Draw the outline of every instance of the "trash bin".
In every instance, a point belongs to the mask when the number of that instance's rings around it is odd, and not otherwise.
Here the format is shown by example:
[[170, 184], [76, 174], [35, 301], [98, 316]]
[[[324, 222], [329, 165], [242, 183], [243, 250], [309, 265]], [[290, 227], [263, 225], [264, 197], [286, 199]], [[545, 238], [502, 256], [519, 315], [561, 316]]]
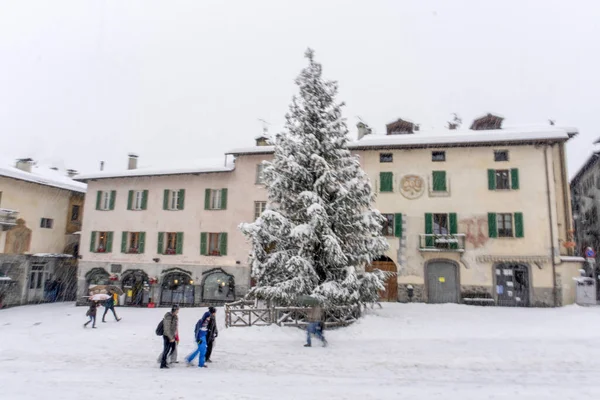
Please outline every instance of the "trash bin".
[[596, 296], [596, 283], [593, 278], [583, 277], [573, 278], [576, 282], [576, 304], [584, 306], [593, 305], [597, 305]]

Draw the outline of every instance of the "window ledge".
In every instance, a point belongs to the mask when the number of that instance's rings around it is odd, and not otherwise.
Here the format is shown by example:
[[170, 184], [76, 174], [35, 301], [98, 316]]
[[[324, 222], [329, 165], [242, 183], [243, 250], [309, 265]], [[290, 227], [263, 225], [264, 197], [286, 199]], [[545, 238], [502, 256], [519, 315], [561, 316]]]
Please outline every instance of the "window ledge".
[[429, 197], [450, 197], [450, 191], [436, 191], [430, 190], [429, 193]]
[[419, 248], [419, 251], [424, 252], [433, 252], [438, 253], [442, 252], [463, 253], [466, 251], [463, 249], [454, 249], [446, 248], [442, 249], [438, 248]]

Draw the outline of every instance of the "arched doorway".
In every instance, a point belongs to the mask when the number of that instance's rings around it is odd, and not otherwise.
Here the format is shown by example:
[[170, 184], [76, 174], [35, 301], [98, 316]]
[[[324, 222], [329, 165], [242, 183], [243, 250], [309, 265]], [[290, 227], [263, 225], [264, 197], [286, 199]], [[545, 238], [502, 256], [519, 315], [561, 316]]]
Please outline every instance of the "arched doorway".
[[529, 266], [525, 264], [515, 263], [499, 263], [494, 266], [494, 274], [496, 282], [497, 304], [501, 306], [517, 306], [526, 307], [530, 305], [530, 283]]
[[162, 279], [160, 305], [170, 305], [177, 304], [181, 306], [190, 306], [194, 305], [195, 287], [190, 273], [186, 271], [177, 269], [169, 271], [165, 271], [164, 275]]
[[86, 281], [88, 285], [106, 285], [110, 284], [109, 278], [110, 274], [103, 268], [93, 268], [85, 274]]
[[393, 272], [395, 275], [386, 278], [385, 285], [385, 289], [379, 293], [380, 301], [396, 302], [398, 298], [397, 268], [393, 260], [386, 256], [381, 256], [381, 257], [373, 261], [371, 265], [366, 268], [367, 273], [377, 269], [388, 272]]
[[122, 275], [121, 283], [125, 298], [125, 305], [134, 305], [138, 306], [147, 305], [149, 301], [150, 293], [149, 278], [146, 272], [137, 268], [136, 270], [126, 270]]
[[455, 262], [448, 260], [432, 260], [425, 265], [426, 274], [427, 294], [429, 303], [458, 303], [460, 295], [458, 272], [458, 266]]
[[233, 275], [227, 273], [219, 267], [205, 272], [202, 283], [202, 301], [235, 301], [235, 280]]

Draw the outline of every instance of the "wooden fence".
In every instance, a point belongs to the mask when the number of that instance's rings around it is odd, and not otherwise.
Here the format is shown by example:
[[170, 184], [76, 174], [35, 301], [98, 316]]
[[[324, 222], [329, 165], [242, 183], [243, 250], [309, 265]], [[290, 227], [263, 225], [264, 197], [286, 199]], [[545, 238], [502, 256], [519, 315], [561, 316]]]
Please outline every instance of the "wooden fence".
[[[265, 326], [273, 324], [280, 326], [287, 326], [304, 327], [310, 323], [306, 320], [311, 307], [269, 307], [265, 305], [261, 305], [256, 301], [240, 300], [225, 305], [225, 319], [226, 327], [234, 327]], [[350, 325], [360, 317], [361, 313], [360, 307], [355, 306], [353, 307], [337, 307], [324, 310], [326, 328], [338, 327]]]

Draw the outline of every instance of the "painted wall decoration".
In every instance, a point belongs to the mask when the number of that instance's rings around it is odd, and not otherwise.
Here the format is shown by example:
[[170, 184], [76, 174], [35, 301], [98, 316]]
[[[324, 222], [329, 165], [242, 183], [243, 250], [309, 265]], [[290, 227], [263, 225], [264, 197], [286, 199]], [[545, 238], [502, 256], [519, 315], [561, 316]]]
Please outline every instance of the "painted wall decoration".
[[474, 217], [463, 219], [459, 222], [467, 228], [464, 229], [465, 235], [465, 242], [471, 244], [475, 248], [484, 247], [489, 239], [488, 235], [484, 232], [487, 232], [487, 218], [483, 216]]
[[409, 174], [402, 177], [400, 181], [400, 192], [405, 198], [410, 199], [416, 199], [420, 197], [424, 193], [425, 189], [425, 183], [423, 178], [417, 175]]
[[26, 227], [26, 223], [24, 219], [20, 218], [16, 221], [16, 226], [8, 231], [7, 231], [5, 247], [5, 253], [10, 254], [21, 254], [29, 252], [31, 243], [32, 230]]

